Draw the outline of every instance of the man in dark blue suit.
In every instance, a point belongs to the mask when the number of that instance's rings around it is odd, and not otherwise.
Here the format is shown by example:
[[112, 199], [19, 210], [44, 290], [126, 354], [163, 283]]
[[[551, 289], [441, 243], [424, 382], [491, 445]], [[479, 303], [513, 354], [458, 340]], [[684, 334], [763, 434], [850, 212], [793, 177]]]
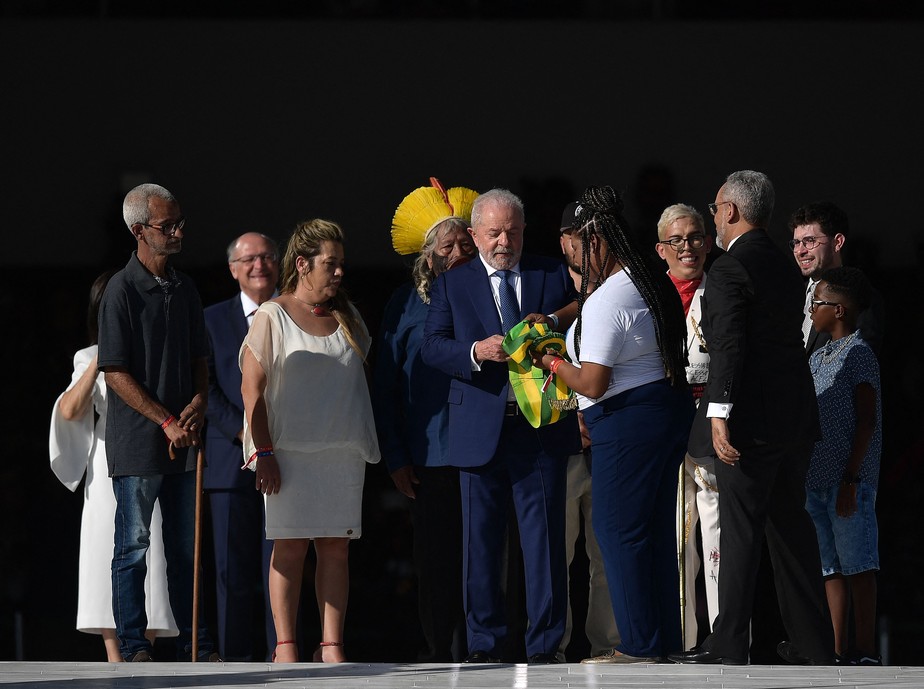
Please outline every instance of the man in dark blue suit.
[[555, 313], [573, 302], [573, 284], [560, 260], [521, 256], [525, 224], [522, 202], [507, 190], [495, 189], [481, 195], [473, 204], [471, 233], [480, 258], [440, 276], [433, 285], [422, 350], [424, 363], [452, 375], [449, 391], [449, 464], [459, 467], [463, 512], [463, 581], [469, 656], [466, 662], [497, 662], [507, 631], [502, 590], [502, 574], [508, 511], [512, 500], [517, 517], [524, 560], [527, 616], [526, 651], [530, 663], [554, 663], [565, 625], [567, 595], [564, 526], [567, 457], [581, 447], [575, 417], [535, 430], [520, 413], [508, 380], [507, 355], [502, 348], [503, 334], [524, 317]]
[[265, 539], [263, 497], [255, 488], [252, 472], [240, 471], [243, 464], [242, 436], [244, 415], [238, 357], [239, 349], [258, 306], [273, 296], [278, 279], [278, 250], [274, 241], [260, 233], [245, 233], [228, 246], [229, 271], [240, 286], [241, 294], [205, 309], [205, 317], [210, 345], [209, 367], [209, 402], [207, 415], [205, 488], [209, 494], [212, 518], [217, 584], [217, 606], [220, 654], [227, 661], [252, 661], [254, 642], [252, 631], [254, 590], [262, 574], [266, 617], [266, 644], [269, 651], [275, 647], [275, 634], [269, 602], [267, 578], [272, 542]]

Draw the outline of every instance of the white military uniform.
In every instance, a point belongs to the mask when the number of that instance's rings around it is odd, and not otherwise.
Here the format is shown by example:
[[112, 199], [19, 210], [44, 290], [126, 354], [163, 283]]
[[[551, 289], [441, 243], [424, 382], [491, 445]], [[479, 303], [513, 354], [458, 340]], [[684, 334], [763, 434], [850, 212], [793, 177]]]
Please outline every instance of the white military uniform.
[[[720, 538], [718, 491], [714, 476], [714, 457], [694, 458], [689, 455], [685, 456], [683, 478], [683, 494], [678, 503], [683, 502], [683, 529], [681, 534], [678, 521], [678, 551], [683, 545], [684, 587], [684, 647], [686, 651], [696, 646], [698, 631], [696, 616], [696, 578], [703, 560], [706, 562], [705, 587], [710, 630], [718, 614], [718, 578], [720, 558], [719, 542]], [[701, 299], [708, 276], [704, 275], [694, 295], [687, 317], [687, 351], [688, 355], [687, 378], [689, 385], [703, 386], [708, 378], [709, 357], [701, 326]], [[702, 532], [703, 558], [696, 547], [696, 525], [698, 521]]]

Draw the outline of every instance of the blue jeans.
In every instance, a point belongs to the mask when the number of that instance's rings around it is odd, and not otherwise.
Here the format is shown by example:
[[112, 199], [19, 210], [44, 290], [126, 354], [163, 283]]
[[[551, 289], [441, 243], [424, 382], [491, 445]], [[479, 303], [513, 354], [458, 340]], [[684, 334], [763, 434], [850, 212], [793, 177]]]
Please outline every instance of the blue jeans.
[[[142, 650], [151, 651], [151, 645], [144, 635], [147, 628], [144, 585], [147, 568], [146, 555], [150, 540], [150, 528], [155, 501], [159, 499], [163, 518], [163, 535], [170, 603], [179, 631], [177, 639], [177, 659], [188, 660], [191, 656], [193, 565], [195, 500], [195, 472], [179, 474], [113, 477], [112, 482], [116, 503], [114, 546], [112, 565], [112, 593], [113, 611], [122, 657], [127, 658]], [[204, 625], [200, 623], [198, 633], [200, 656], [208, 656], [213, 648]], [[199, 619], [203, 620], [200, 607]]]
[[822, 490], [806, 490], [806, 509], [814, 522], [818, 538], [823, 576], [827, 577], [837, 573], [849, 576], [872, 570], [879, 570], [878, 541], [878, 525], [875, 511], [876, 491], [869, 483], [862, 482], [857, 485], [857, 512], [849, 517], [837, 516], [836, 507], [839, 484]]

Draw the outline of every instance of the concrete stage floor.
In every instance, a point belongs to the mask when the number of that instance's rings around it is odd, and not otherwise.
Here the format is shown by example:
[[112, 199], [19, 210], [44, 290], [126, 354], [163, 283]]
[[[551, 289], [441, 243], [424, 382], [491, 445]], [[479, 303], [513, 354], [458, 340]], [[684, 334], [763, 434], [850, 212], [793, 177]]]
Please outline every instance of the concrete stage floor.
[[635, 665], [590, 665], [570, 664], [541, 666], [497, 665], [346, 663], [340, 665], [245, 663], [166, 663], [122, 664], [55, 662], [1, 662], [0, 667], [0, 686], [4, 689], [48, 689], [55, 687], [74, 689], [185, 689], [193, 687], [208, 689], [246, 689], [260, 687], [278, 689], [404, 689], [408, 688], [435, 689], [560, 689], [564, 688], [595, 689], [607, 687], [677, 689], [797, 689], [813, 687], [864, 688], [924, 688], [924, 668], [892, 666], [879, 668], [839, 667], [805, 667], [766, 665], [736, 666], [685, 666], [669, 664]]

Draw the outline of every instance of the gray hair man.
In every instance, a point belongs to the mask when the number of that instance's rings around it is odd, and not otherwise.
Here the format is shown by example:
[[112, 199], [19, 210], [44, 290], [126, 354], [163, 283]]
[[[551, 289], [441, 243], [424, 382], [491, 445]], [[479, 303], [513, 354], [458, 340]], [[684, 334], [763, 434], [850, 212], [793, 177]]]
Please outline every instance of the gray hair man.
[[[104, 371], [109, 394], [106, 440], [107, 461], [116, 499], [115, 539], [112, 569], [114, 618], [123, 658], [133, 661], [151, 660], [151, 645], [144, 635], [146, 627], [144, 580], [145, 564], [154, 501], [160, 499], [171, 606], [180, 631], [177, 640], [177, 659], [189, 659], [192, 646], [193, 582], [193, 543], [196, 491], [196, 451], [207, 405], [207, 342], [200, 298], [190, 278], [174, 269], [168, 259], [181, 251], [185, 222], [177, 199], [167, 190], [157, 184], [142, 184], [127, 193], [123, 205], [123, 217], [138, 246], [125, 268], [113, 276], [102, 299], [99, 316], [99, 369]], [[198, 653], [204, 658], [219, 659], [203, 626], [198, 631]]]
[[233, 240], [227, 248], [228, 267], [240, 290], [238, 294], [205, 310], [205, 320], [210, 346], [209, 360], [209, 395], [206, 452], [208, 463], [204, 476], [204, 487], [210, 499], [215, 560], [219, 649], [222, 657], [229, 661], [251, 661], [253, 649], [253, 576], [258, 570], [263, 574], [264, 610], [267, 650], [271, 651], [276, 645], [275, 628], [269, 603], [268, 574], [272, 543], [264, 535], [264, 502], [261, 494], [255, 490], [250, 472], [242, 472], [243, 454], [242, 441], [244, 411], [241, 393], [241, 372], [238, 362], [239, 350], [257, 308], [275, 294], [279, 276], [278, 247], [273, 239], [261, 233], [248, 232]]
[[522, 254], [525, 225], [522, 202], [508, 190], [494, 189], [478, 197], [474, 204], [470, 232], [480, 256], [439, 276], [433, 285], [421, 352], [424, 363], [449, 374], [449, 464], [460, 468], [463, 520], [464, 597], [470, 662], [493, 662], [500, 658], [508, 635], [501, 585], [508, 506], [514, 504], [526, 571], [526, 606], [530, 625], [526, 632], [526, 653], [530, 663], [553, 663], [564, 632], [567, 598], [564, 541], [565, 458], [579, 449], [577, 429], [571, 418], [535, 430], [520, 412], [509, 381], [504, 334], [526, 317], [559, 311], [573, 300], [572, 281], [561, 261]]
[[792, 638], [777, 648], [787, 662], [833, 663], [833, 634], [826, 608], [819, 553], [813, 523], [805, 510], [805, 478], [814, 441], [820, 436], [814, 386], [802, 345], [800, 308], [804, 287], [791, 259], [775, 245], [767, 234], [775, 190], [765, 174], [747, 170], [729, 174], [710, 206], [720, 244], [727, 251], [713, 262], [703, 297], [703, 332], [710, 352], [708, 379], [691, 432], [688, 453], [696, 458], [714, 454], [722, 522], [722, 572], [719, 581], [719, 614], [712, 632], [698, 648], [669, 656], [674, 662], [744, 664], [749, 660], [750, 623], [763, 538], [767, 541], [776, 579], [782, 618]]

